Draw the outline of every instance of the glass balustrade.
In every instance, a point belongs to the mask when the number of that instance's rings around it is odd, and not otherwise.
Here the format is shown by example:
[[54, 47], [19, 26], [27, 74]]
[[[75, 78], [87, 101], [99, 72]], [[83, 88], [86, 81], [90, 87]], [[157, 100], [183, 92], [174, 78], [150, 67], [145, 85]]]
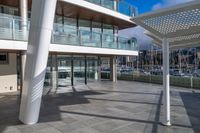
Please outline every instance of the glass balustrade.
[[12, 39], [13, 37], [12, 32], [13, 34], [12, 28], [13, 30], [12, 25], [13, 27], [12, 22], [12, 18], [2, 17], [0, 17], [0, 37], [3, 39]]
[[123, 0], [84, 0], [98, 5], [99, 5], [104, 7], [118, 12], [124, 14], [128, 16], [136, 16], [137, 14], [137, 8], [128, 3]]
[[[114, 36], [113, 34], [109, 34], [94, 32], [83, 30], [78, 30], [77, 28], [73, 28], [67, 25], [64, 25], [55, 23], [53, 28], [52, 35], [52, 43], [59, 44], [71, 45], [84, 46], [94, 47], [105, 48], [115, 49], [132, 50], [137, 50], [137, 45], [136, 41], [131, 40], [127, 38], [123, 38], [118, 36]], [[19, 19], [10, 18], [8, 17], [0, 16], [0, 39], [8, 40], [27, 41], [29, 32], [30, 22], [24, 22]]]
[[86, 1], [100, 5], [101, 5], [101, 0], [86, 0]]
[[132, 49], [130, 42], [129, 44], [130, 41], [128, 39], [120, 37], [118, 37], [118, 49], [129, 50], [127, 49]]
[[107, 48], [116, 49], [117, 47], [117, 37], [113, 35], [106, 34], [102, 34], [102, 46], [103, 48]]
[[80, 38], [80, 45], [87, 46], [96, 47], [100, 47], [101, 45], [101, 33], [97, 33], [88, 31], [84, 31], [80, 30], [79, 32]]
[[77, 29], [69, 27], [70, 26], [60, 24], [54, 23], [54, 27], [53, 30], [54, 28], [52, 35], [52, 42], [58, 44], [62, 44], [75, 45], [79, 45], [79, 38], [77, 34]]
[[124, 2], [126, 1], [120, 0], [118, 2], [118, 12], [120, 12], [121, 13], [132, 17], [137, 15], [137, 11], [136, 7], [134, 7], [128, 3]]
[[[102, 6], [112, 10], [116, 10], [118, 8], [116, 7], [115, 9], [115, 2], [112, 0], [101, 0], [101, 4]], [[117, 6], [117, 5], [116, 4], [116, 6]]]
[[2, 39], [6, 39], [19, 40], [24, 41], [28, 39], [29, 26], [29, 22], [25, 22], [18, 19], [15, 19], [7, 17], [0, 17], [0, 36]]

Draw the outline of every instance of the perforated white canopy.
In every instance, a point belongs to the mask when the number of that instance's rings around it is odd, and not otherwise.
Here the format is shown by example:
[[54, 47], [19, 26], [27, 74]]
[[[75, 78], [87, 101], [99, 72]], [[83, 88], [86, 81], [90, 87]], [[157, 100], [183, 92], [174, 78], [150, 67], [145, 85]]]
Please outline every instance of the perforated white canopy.
[[146, 29], [145, 34], [153, 38], [155, 43], [161, 46], [162, 40], [162, 38], [168, 38], [170, 46], [170, 48], [187, 47], [189, 47], [199, 45], [200, 46], [200, 0], [192, 2], [169, 8], [162, 10], [156, 11], [138, 16], [131, 19], [136, 23]]
[[[198, 46], [200, 46], [200, 34], [197, 34], [193, 35], [183, 36], [172, 38], [169, 39], [170, 47], [170, 49], [183, 48]], [[152, 38], [153, 39], [153, 43], [161, 47], [162, 47], [162, 40], [161, 38], [146, 30], [144, 33], [148, 36]]]
[[171, 8], [166, 9], [149, 13], [132, 18], [132, 19], [136, 24], [141, 26], [146, 29], [145, 34], [146, 34], [154, 39], [155, 43], [161, 46], [162, 46], [163, 62], [163, 97], [163, 103], [164, 115], [163, 124], [167, 126], [171, 126], [170, 113], [170, 87], [169, 60], [169, 48], [190, 47], [200, 44], [200, 0], [197, 1], [188, 3]]

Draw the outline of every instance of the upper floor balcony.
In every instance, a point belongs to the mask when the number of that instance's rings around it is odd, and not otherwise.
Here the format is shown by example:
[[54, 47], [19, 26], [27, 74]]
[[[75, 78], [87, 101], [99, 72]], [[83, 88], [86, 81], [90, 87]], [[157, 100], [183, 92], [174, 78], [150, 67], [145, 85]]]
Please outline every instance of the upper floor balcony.
[[118, 12], [128, 16], [133, 17], [137, 15], [137, 8], [128, 3], [123, 0], [84, 0], [98, 5], [99, 5], [104, 7]]
[[[76, 19], [76, 18], [84, 20], [91, 20], [97, 22], [101, 22], [103, 23], [117, 26], [119, 30], [136, 26], [134, 22], [130, 20], [131, 18], [132, 17], [136, 15], [136, 8], [135, 8], [131, 5], [127, 3], [122, 0], [60, 0], [57, 2], [55, 15], [57, 16], [64, 17], [72, 18]], [[19, 0], [4, 0], [2, 1], [0, 0], [0, 13], [8, 14], [17, 16], [20, 15], [20, 6]], [[31, 13], [31, 6], [32, 0], [27, 0], [28, 2], [28, 16], [30, 19]]]
[[[51, 43], [54, 44], [68, 45], [77, 46], [93, 47], [98, 48], [102, 48], [115, 49], [122, 50], [137, 51], [138, 47], [135, 39], [124, 38], [113, 34], [93, 32], [76, 28], [70, 28], [69, 26], [61, 24], [55, 23], [54, 22], [54, 27], [52, 32], [52, 36]], [[27, 26], [21, 26], [25, 23], [18, 18], [12, 18], [5, 16], [0, 16], [0, 40], [4, 40], [27, 41], [28, 39], [29, 28], [30, 22], [25, 22]]]

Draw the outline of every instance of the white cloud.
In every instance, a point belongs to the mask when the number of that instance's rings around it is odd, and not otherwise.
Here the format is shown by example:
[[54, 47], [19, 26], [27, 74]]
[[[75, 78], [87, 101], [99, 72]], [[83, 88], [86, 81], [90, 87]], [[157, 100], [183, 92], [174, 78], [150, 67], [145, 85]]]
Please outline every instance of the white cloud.
[[155, 10], [160, 9], [166, 7], [168, 7], [180, 4], [188, 2], [194, 1], [196, 0], [162, 0], [162, 2], [156, 3], [152, 8], [152, 10]]
[[[140, 49], [144, 50], [145, 49], [149, 49], [149, 48], [152, 43], [151, 44], [152, 40], [152, 39], [144, 34], [144, 29], [142, 27], [138, 26], [137, 27], [126, 29], [119, 31], [119, 35], [122, 36], [131, 38], [132, 37], [138, 38], [137, 39], [138, 44], [140, 48]], [[183, 3], [192, 1], [196, 1], [194, 0], [162, 0], [162, 1], [156, 4], [152, 7], [152, 10], [163, 9], [161, 8], [172, 6]]]
[[179, 4], [189, 2], [194, 1], [196, 0], [164, 0], [164, 2], [167, 6], [171, 6]]
[[144, 50], [145, 49], [149, 49], [149, 47], [151, 43], [152, 39], [144, 34], [144, 29], [142, 27], [138, 26], [136, 27], [130, 28], [122, 30], [119, 31], [119, 35], [123, 37], [130, 37], [128, 38], [135, 37], [137, 39], [137, 43], [138, 43], [140, 49]]
[[152, 8], [152, 10], [155, 10], [160, 9], [164, 6], [160, 3], [155, 4]]

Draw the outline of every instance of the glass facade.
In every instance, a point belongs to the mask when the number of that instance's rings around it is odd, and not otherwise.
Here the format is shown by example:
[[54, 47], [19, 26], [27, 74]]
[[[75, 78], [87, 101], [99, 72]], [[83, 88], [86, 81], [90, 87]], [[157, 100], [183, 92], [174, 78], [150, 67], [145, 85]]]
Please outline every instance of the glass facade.
[[99, 75], [98, 69], [99, 65], [98, 63], [99, 61], [97, 56], [93, 56], [73, 55], [49, 55], [46, 72], [44, 85], [45, 87], [45, 91], [49, 91], [50, 88], [56, 87], [56, 89], [60, 89], [68, 87], [74, 85], [80, 85], [84, 84], [88, 82], [93, 82], [98, 80], [98, 73]]
[[53, 33], [52, 40], [57, 43], [63, 44], [67, 43], [68, 44], [77, 45], [79, 44], [78, 40], [77, 31], [77, 20], [72, 18], [70, 18], [59, 16], [56, 15], [55, 18], [54, 30]]
[[92, 31], [94, 32], [101, 33], [102, 31], [102, 23], [96, 22], [93, 21], [92, 24]]
[[[55, 20], [54, 27], [52, 33], [52, 43], [57, 44], [75, 45], [91, 47], [106, 48], [116, 49], [133, 50], [137, 50], [137, 49], [127, 46], [131, 44], [129, 44], [128, 38], [123, 38], [118, 36], [118, 26], [111, 25], [100, 22], [96, 22], [91, 20], [85, 20], [77, 18], [71, 18], [63, 16], [59, 16], [57, 15], [55, 16]], [[19, 17], [20, 16], [15, 16], [13, 12], [15, 8], [9, 7], [1, 7], [0, 14], [0, 38], [3, 39], [13, 40], [26, 41], [28, 40], [28, 36], [30, 23], [28, 20], [27, 24], [27, 27], [22, 27], [23, 23]], [[113, 5], [108, 3], [112, 2], [113, 1], [105, 1], [101, 0], [102, 5], [103, 3], [108, 6]], [[3, 13], [9, 13], [7, 14], [1, 14]], [[133, 49], [128, 49], [128, 48], [132, 48]], [[122, 40], [124, 41], [119, 41]]]
[[92, 56], [88, 57], [87, 58], [87, 80], [90, 81], [97, 81], [98, 79], [98, 70], [99, 62], [98, 57]]
[[83, 56], [73, 56], [73, 64], [74, 78], [73, 76], [74, 80], [74, 85], [84, 84], [86, 79], [85, 78], [85, 72], [86, 74], [85, 67], [86, 69], [85, 62], [85, 57]]
[[44, 85], [45, 87], [49, 87], [52, 86], [52, 68], [51, 63], [52, 65], [52, 60], [51, 55], [48, 59], [46, 71]]
[[58, 87], [64, 87], [71, 86], [71, 75], [72, 77], [71, 68], [71, 58], [70, 56], [62, 55], [57, 55], [57, 76], [58, 74], [57, 79], [58, 77], [57, 82]]
[[104, 7], [118, 12], [128, 16], [135, 16], [137, 15], [137, 11], [136, 7], [134, 7], [130, 4], [123, 0], [86, 0], [86, 1], [99, 5]]

